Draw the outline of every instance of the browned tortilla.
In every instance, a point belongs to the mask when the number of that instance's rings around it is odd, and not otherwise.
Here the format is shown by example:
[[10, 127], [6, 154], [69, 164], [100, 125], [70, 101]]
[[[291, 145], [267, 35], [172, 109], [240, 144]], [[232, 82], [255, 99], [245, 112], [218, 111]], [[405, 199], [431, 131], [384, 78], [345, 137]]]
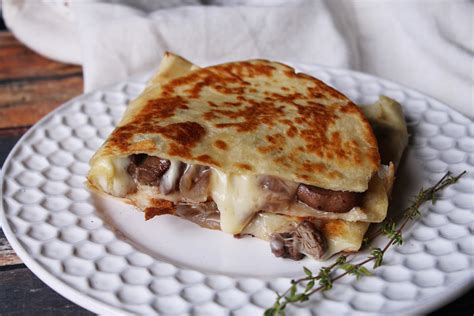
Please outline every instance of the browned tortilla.
[[312, 185], [327, 189], [362, 192], [367, 190], [369, 181], [381, 164], [376, 139], [368, 122], [359, 109], [341, 93], [312, 77], [302, 74], [283, 64], [262, 60], [229, 63], [195, 70], [183, 60], [179, 60], [184, 76], [166, 76], [166, 65], [163, 66], [162, 75], [151, 81], [144, 93], [131, 103], [122, 121], [93, 159], [108, 156], [127, 156], [134, 153], [145, 153], [169, 159], [178, 159], [185, 162], [210, 166], [228, 173], [259, 174], [273, 175], [284, 179]]

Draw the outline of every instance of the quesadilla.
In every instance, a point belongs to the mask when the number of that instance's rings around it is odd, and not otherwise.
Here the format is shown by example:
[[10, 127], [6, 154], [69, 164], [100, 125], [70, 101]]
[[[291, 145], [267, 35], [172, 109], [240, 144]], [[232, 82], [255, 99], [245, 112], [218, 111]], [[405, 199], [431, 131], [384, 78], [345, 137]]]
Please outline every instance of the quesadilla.
[[[106, 194], [125, 199], [145, 212], [146, 219], [165, 214], [177, 215], [203, 226], [239, 236], [249, 235], [270, 241], [273, 253], [278, 256], [300, 259], [304, 254], [319, 258], [341, 251], [357, 251], [370, 222], [380, 222], [385, 218], [396, 165], [406, 144], [407, 134], [400, 106], [387, 98], [381, 100], [369, 110], [365, 110], [368, 120], [361, 109], [339, 92], [313, 77], [300, 73], [281, 63], [259, 60], [236, 62], [200, 68], [178, 56], [166, 53], [158, 70], [140, 96], [129, 104], [122, 120], [91, 160], [88, 178], [91, 187]], [[372, 126], [377, 126], [383, 133], [380, 143], [388, 146], [385, 164], [381, 164], [379, 146]]]

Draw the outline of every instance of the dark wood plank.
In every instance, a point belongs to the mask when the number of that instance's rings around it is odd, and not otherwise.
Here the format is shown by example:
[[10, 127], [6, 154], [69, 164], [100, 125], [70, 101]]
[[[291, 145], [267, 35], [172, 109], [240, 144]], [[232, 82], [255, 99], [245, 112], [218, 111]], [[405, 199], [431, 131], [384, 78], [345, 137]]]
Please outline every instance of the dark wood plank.
[[16, 40], [10, 32], [0, 32], [0, 62], [0, 80], [11, 80], [25, 78], [42, 77], [47, 76], [76, 74], [81, 72], [81, 66], [70, 65], [53, 61], [37, 54]]
[[93, 315], [92, 313], [73, 303], [56, 293], [35, 276], [30, 270], [23, 265], [18, 266], [14, 266], [9, 269], [0, 272], [0, 315]]
[[[2, 147], [4, 143], [3, 144], [1, 140], [2, 138], [9, 139], [16, 139], [23, 135], [31, 126], [27, 125], [25, 126], [10, 127], [0, 128], [0, 148]], [[6, 145], [9, 142], [5, 142]], [[0, 153], [0, 158], [2, 157]], [[13, 147], [8, 147], [10, 148], [14, 147], [12, 146]]]
[[68, 75], [44, 78], [37, 80], [20, 80], [4, 82], [0, 82], [0, 128], [16, 127], [34, 124], [42, 117], [61, 104], [82, 92], [82, 79], [80, 74]]
[[2, 136], [0, 132], [0, 168], [1, 168], [10, 151], [16, 143], [20, 137], [21, 135]]
[[[11, 247], [6, 238], [2, 230], [0, 228], [0, 267], [4, 266], [20, 264], [22, 263], [21, 259], [19, 258]], [[0, 275], [1, 277], [1, 272]]]
[[[3, 231], [0, 227], [0, 267], [5, 266], [18, 264], [22, 263], [21, 259], [19, 258], [11, 247], [4, 235]], [[20, 137], [19, 135], [2, 135], [0, 129], [0, 168], [2, 167], [5, 160], [8, 154]], [[0, 277], [1, 279], [1, 272]]]
[[64, 102], [81, 93], [83, 89], [82, 70], [80, 66], [69, 65], [53, 61], [43, 57], [34, 52], [16, 40], [10, 32], [0, 32], [0, 136], [8, 128], [16, 128], [17, 133], [19, 127], [26, 127], [35, 123], [46, 114]]

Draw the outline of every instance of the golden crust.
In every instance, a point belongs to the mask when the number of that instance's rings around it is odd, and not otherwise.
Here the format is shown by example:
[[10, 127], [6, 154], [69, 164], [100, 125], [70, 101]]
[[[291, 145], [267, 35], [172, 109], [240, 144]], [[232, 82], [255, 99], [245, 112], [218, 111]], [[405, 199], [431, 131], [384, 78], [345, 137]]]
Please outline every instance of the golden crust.
[[[124, 156], [139, 152], [212, 166], [229, 173], [266, 174], [334, 190], [365, 191], [372, 176], [379, 168], [380, 160], [376, 139], [368, 122], [359, 109], [342, 94], [318, 80], [305, 74], [295, 73], [294, 69], [279, 63], [262, 60], [255, 60], [225, 64], [199, 69], [183, 59], [168, 53], [165, 57], [162, 66], [142, 95], [130, 104], [123, 120], [115, 130], [93, 160], [98, 156]], [[171, 75], [174, 63], [181, 76]]]

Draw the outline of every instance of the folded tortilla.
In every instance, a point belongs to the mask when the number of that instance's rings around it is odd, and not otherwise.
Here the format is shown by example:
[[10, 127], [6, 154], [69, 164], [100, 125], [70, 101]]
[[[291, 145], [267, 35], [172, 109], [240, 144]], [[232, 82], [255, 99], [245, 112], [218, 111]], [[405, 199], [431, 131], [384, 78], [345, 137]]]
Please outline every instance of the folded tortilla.
[[[110, 195], [127, 199], [146, 213], [148, 217], [164, 214], [175, 214], [179, 203], [195, 204], [214, 201], [219, 211], [219, 226], [222, 231], [234, 234], [250, 234], [266, 240], [267, 235], [255, 232], [255, 227], [261, 226], [261, 232], [273, 230], [263, 226], [261, 218], [272, 218], [274, 222], [298, 222], [305, 217], [333, 227], [337, 224], [345, 229], [322, 229], [329, 244], [338, 238], [346, 240], [331, 248], [334, 252], [358, 249], [369, 222], [380, 222], [385, 218], [396, 166], [407, 141], [406, 127], [399, 104], [387, 98], [381, 98], [375, 105], [360, 109], [342, 94], [318, 80], [279, 63], [260, 60], [230, 63], [204, 68], [200, 68], [178, 56], [167, 52], [160, 66], [143, 93], [129, 105], [122, 120], [91, 160], [88, 180], [92, 187]], [[363, 192], [361, 203], [349, 211], [338, 213], [319, 210], [298, 201], [280, 203], [277, 208], [264, 203], [270, 198], [261, 185], [262, 176], [276, 177], [289, 184], [302, 184], [335, 191]], [[170, 161], [170, 165], [161, 182], [166, 183], [180, 177], [182, 165], [211, 167], [208, 188], [186, 196], [179, 190], [167, 194], [159, 185], [146, 185], [135, 182], [127, 169], [132, 155], [140, 154], [162, 158]], [[385, 150], [386, 166], [380, 163], [379, 146], [391, 149]], [[383, 131], [378, 144], [374, 131]]]

